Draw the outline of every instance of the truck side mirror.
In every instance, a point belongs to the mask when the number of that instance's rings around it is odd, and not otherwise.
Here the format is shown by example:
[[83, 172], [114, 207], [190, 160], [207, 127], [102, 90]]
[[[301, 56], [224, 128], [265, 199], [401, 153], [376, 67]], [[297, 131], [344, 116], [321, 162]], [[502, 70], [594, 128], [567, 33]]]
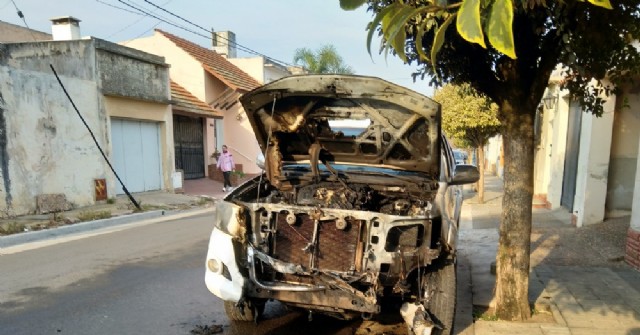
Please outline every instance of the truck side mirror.
[[472, 165], [456, 165], [453, 178], [449, 184], [452, 185], [461, 185], [474, 183], [478, 181], [480, 176], [479, 171], [477, 167]]

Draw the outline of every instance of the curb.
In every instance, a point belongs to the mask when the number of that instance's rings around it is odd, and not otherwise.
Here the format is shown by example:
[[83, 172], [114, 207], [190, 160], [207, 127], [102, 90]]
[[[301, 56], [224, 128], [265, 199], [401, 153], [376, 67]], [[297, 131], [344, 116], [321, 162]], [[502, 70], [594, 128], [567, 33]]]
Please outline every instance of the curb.
[[181, 211], [171, 211], [161, 210], [124, 215], [105, 219], [83, 222], [45, 230], [33, 231], [6, 236], [0, 237], [0, 248], [7, 248], [29, 243], [38, 242], [54, 239], [64, 236], [92, 231], [104, 228], [129, 224], [151, 219], [164, 218], [155, 222], [160, 222], [198, 214], [213, 211], [214, 207], [209, 208]]

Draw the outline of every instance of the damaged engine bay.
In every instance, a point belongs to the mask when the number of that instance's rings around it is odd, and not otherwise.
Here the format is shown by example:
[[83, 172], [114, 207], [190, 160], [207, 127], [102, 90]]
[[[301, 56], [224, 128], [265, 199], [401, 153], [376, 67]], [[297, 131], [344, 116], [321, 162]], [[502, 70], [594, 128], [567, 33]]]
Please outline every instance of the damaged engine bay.
[[442, 171], [442, 167], [449, 167], [440, 130], [439, 105], [428, 98], [376, 78], [334, 75], [291, 77], [275, 81], [240, 98], [264, 156], [264, 173], [241, 185], [218, 204], [210, 243], [205, 280], [210, 291], [233, 306], [227, 313], [232, 320], [247, 320], [235, 310], [258, 310], [261, 302], [271, 299], [296, 307], [345, 319], [360, 316], [367, 319], [379, 313], [386, 298], [399, 299], [406, 320], [423, 320], [419, 329], [412, 321], [407, 324], [415, 334], [429, 334], [431, 329], [446, 329], [453, 318], [453, 310], [442, 313], [431, 307], [450, 297], [435, 294], [442, 280], [451, 281], [450, 275], [430, 279], [435, 271], [447, 264], [453, 264], [460, 204], [447, 181], [454, 173]]

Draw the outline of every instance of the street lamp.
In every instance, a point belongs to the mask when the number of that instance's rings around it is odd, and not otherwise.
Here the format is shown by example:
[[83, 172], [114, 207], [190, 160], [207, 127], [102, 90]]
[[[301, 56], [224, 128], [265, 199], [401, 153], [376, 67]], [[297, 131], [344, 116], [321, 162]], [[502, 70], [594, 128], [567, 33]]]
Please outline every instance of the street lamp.
[[555, 107], [558, 97], [558, 96], [551, 93], [551, 90], [548, 90], [547, 94], [542, 100], [544, 105], [546, 109], [551, 109]]

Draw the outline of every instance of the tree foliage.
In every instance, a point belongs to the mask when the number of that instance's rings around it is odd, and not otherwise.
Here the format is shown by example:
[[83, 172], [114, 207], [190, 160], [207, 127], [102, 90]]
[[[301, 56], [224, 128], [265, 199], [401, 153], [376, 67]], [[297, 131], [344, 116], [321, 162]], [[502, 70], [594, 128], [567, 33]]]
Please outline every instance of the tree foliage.
[[434, 99], [442, 105], [442, 127], [444, 132], [455, 141], [463, 146], [475, 148], [486, 145], [489, 139], [499, 133], [500, 127], [500, 123], [497, 117], [498, 106], [485, 96], [480, 94], [468, 84], [457, 85], [447, 84], [435, 92]]
[[294, 64], [301, 65], [307, 69], [310, 73], [319, 74], [353, 74], [354, 72], [350, 66], [344, 64], [343, 60], [333, 45], [325, 45], [315, 51], [307, 48], [302, 48], [296, 49], [294, 56]]
[[381, 51], [394, 53], [403, 60], [418, 67], [413, 78], [428, 76], [432, 84], [452, 83], [459, 84], [466, 83], [495, 102], [499, 106], [498, 117], [502, 125], [505, 158], [503, 207], [497, 258], [496, 313], [502, 320], [529, 319], [528, 287], [533, 179], [534, 127], [534, 116], [552, 72], [558, 64], [562, 64], [562, 88], [567, 88], [573, 98], [587, 110], [597, 115], [603, 114], [603, 104], [608, 94], [625, 82], [640, 77], [640, 55], [637, 46], [640, 35], [640, 6], [637, 0], [617, 0], [611, 4], [608, 0], [569, 0], [557, 1], [535, 0], [340, 0], [343, 8], [352, 9], [364, 4], [373, 12], [373, 18], [368, 27], [367, 48], [375, 35], [381, 36]]
[[[486, 49], [485, 35], [495, 49], [512, 58], [516, 58], [513, 35], [511, 27], [513, 22], [514, 12], [513, 0], [495, 0], [491, 1], [473, 0], [465, 0], [451, 4], [440, 1], [423, 1], [421, 6], [414, 7], [401, 1], [397, 1], [389, 5], [384, 11], [380, 11], [374, 22], [386, 21], [385, 38], [392, 43], [401, 41], [402, 27], [408, 24], [410, 20], [419, 20], [422, 14], [436, 13], [445, 17], [445, 24], [438, 28], [435, 35], [443, 35], [452, 20], [456, 18], [456, 28], [461, 37], [470, 42], [479, 44]], [[342, 8], [346, 10], [353, 10], [365, 4], [368, 0], [340, 0]], [[591, 4], [609, 9], [613, 9], [609, 0], [588, 0]], [[544, 0], [535, 0], [526, 2], [525, 7], [532, 7], [538, 4], [545, 4]], [[441, 47], [438, 42], [436, 49], [432, 49], [432, 57]], [[483, 28], [482, 17], [489, 19]], [[401, 58], [406, 61], [406, 56], [401, 54]], [[391, 30], [390, 25], [395, 25]], [[427, 58], [426, 54], [420, 55]]]
[[442, 128], [445, 133], [452, 138], [457, 145], [463, 147], [470, 147], [476, 149], [477, 157], [477, 164], [480, 173], [480, 177], [477, 187], [478, 192], [477, 199], [479, 203], [484, 203], [484, 147], [490, 138], [498, 134], [501, 125], [497, 117], [498, 106], [485, 96], [479, 93], [468, 84], [455, 85], [447, 84], [435, 92], [434, 99], [442, 105]]
[[[640, 73], [640, 57], [631, 42], [640, 38], [638, 0], [621, 0], [612, 4], [607, 0], [591, 0], [587, 2], [578, 0], [556, 1], [534, 0], [467, 0], [461, 1], [421, 0], [340, 0], [342, 8], [353, 9], [366, 3], [375, 15], [368, 28], [367, 47], [369, 48], [376, 31], [382, 38], [381, 51], [394, 53], [407, 62], [419, 65], [414, 77], [430, 76], [432, 84], [469, 82], [473, 87], [498, 102], [507, 98], [510, 90], [502, 90], [501, 85], [529, 93], [528, 105], [535, 106], [542, 95], [546, 81], [555, 65], [561, 63], [565, 65], [563, 88], [568, 88], [579, 102], [598, 116], [602, 113], [603, 93], [611, 93], [614, 86], [601, 82], [606, 77], [615, 83], [626, 80]], [[515, 87], [510, 84], [516, 79], [525, 86]], [[509, 78], [509, 72], [518, 72], [517, 78]], [[594, 79], [601, 85], [590, 85]]]

